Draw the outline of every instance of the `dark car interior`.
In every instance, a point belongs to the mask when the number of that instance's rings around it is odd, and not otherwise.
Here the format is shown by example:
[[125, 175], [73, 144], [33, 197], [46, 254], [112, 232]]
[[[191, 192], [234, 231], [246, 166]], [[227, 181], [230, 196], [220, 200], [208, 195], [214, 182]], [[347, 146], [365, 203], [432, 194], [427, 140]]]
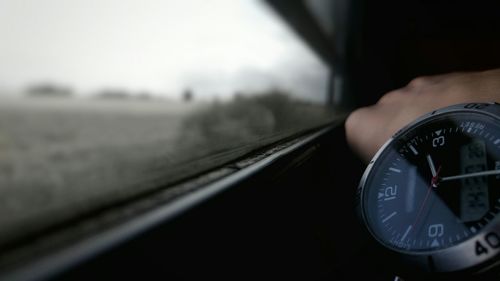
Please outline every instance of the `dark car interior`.
[[[345, 139], [343, 119], [329, 125], [294, 136], [250, 154], [235, 163], [229, 163], [186, 182], [180, 182], [168, 192], [177, 192], [179, 200], [164, 200], [165, 194], [158, 191], [116, 206], [109, 212], [90, 214], [79, 227], [95, 234], [79, 238], [78, 243], [61, 241], [55, 234], [19, 251], [21, 256], [31, 256], [26, 260], [8, 256], [2, 278], [26, 280], [88, 280], [95, 279], [232, 280], [250, 279], [307, 280], [394, 280], [394, 270], [379, 252], [375, 243], [364, 230], [356, 214], [356, 199], [357, 187], [366, 164], [351, 150]], [[300, 1], [266, 0], [267, 4], [332, 68], [330, 101], [331, 105], [348, 111], [375, 103], [384, 93], [404, 86], [415, 77], [459, 71], [470, 71], [494, 68], [500, 66], [500, 3], [492, 1], [431, 1], [425, 0], [391, 1], [342, 0], [328, 1]], [[328, 24], [333, 25], [333, 32], [329, 32]], [[120, 216], [120, 224], [112, 219]]]

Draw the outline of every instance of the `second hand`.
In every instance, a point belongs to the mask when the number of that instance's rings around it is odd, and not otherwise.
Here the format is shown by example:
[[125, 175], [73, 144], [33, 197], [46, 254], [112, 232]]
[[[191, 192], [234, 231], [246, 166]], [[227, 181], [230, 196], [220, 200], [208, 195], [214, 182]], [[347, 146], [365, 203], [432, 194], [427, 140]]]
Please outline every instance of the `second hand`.
[[421, 216], [421, 214], [425, 206], [432, 191], [433, 187], [437, 187], [439, 177], [438, 176], [441, 169], [441, 166], [439, 166], [435, 176], [432, 177], [431, 182], [428, 188], [422, 204], [421, 204], [416, 216], [414, 222], [410, 225], [409, 226], [401, 239], [402, 240], [404, 240], [408, 235], [415, 227], [419, 221]]

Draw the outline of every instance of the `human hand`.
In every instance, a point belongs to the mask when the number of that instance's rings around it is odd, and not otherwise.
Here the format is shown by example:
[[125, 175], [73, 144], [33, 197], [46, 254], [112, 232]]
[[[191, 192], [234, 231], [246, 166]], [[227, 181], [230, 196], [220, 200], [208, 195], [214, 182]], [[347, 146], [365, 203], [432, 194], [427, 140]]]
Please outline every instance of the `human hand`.
[[500, 69], [478, 72], [469, 72], [453, 73], [441, 75], [421, 77], [412, 80], [406, 87], [392, 91], [386, 94], [374, 105], [357, 109], [348, 116], [345, 124], [347, 141], [353, 150], [366, 162], [370, 160], [381, 146], [398, 130], [422, 115], [437, 109], [454, 104], [472, 102], [489, 102], [500, 101]]

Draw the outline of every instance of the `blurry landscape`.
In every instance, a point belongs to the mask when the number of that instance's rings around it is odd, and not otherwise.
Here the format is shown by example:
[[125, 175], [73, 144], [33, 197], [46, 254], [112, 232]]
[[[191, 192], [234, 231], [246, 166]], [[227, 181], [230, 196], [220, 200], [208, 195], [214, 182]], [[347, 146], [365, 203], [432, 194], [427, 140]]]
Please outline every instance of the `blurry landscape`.
[[325, 106], [295, 99], [283, 91], [279, 90], [270, 90], [262, 93], [245, 94], [237, 94], [230, 103], [214, 103], [190, 114], [183, 122], [183, 129], [181, 133], [182, 147], [188, 148], [190, 157], [208, 155], [221, 150], [225, 151], [245, 145], [258, 143], [277, 136], [281, 136], [316, 126], [329, 121], [332, 113], [327, 110]]
[[39, 85], [26, 90], [26, 97], [13, 97], [0, 100], [0, 226], [0, 244], [8, 240], [78, 215], [90, 210], [169, 184], [239, 157], [259, 147], [305, 129], [324, 124], [332, 119], [333, 115], [322, 106], [294, 99], [284, 91], [272, 90], [256, 93], [241, 93], [227, 101], [200, 102], [192, 92], [183, 92], [183, 101], [158, 99], [148, 94], [131, 95], [115, 90], [107, 90], [88, 98], [75, 98], [69, 88], [46, 85]]
[[0, 253], [6, 243], [103, 207], [152, 191], [164, 188], [228, 163], [251, 152], [302, 131], [329, 122], [333, 116], [322, 105], [326, 103], [331, 70], [266, 3], [261, 1], [205, 0], [170, 1], [128, 0], [73, 0], [70, 5], [66, 0], [35, 1], [4, 0], [0, 2], [0, 162]]

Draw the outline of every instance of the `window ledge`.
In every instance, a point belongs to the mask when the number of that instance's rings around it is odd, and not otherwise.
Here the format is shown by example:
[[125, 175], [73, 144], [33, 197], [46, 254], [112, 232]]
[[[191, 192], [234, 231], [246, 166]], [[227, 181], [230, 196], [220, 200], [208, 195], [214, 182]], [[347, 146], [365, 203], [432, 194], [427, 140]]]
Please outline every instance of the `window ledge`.
[[306, 147], [341, 123], [337, 121], [322, 128], [279, 144], [241, 160], [204, 174], [187, 181], [165, 189], [133, 202], [114, 207], [97, 214], [93, 214], [77, 222], [73, 222], [51, 231], [46, 234], [31, 238], [28, 242], [2, 250], [3, 254], [0, 258], [0, 278], [8, 280], [28, 280], [49, 278], [69, 268], [98, 255], [156, 226], [167, 222], [193, 207], [213, 197], [227, 189], [252, 176], [298, 149]]

